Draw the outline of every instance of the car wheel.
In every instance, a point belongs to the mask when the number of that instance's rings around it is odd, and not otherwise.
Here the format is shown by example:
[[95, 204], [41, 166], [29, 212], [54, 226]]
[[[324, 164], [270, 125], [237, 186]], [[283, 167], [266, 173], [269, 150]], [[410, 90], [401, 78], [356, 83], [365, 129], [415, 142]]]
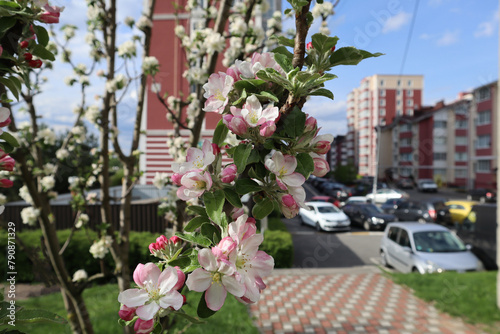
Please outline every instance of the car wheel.
[[391, 267], [388, 263], [386, 255], [384, 251], [382, 250], [380, 250], [380, 252], [381, 262], [384, 267], [391, 268]]
[[363, 227], [366, 231], [370, 231], [371, 226], [370, 225], [369, 221], [367, 220], [366, 219], [363, 223]]
[[412, 273], [420, 273], [420, 271], [415, 267], [412, 268]]
[[320, 222], [316, 222], [316, 225], [315, 226], [317, 231], [320, 232], [322, 231], [322, 229], [319, 223]]
[[426, 223], [426, 220], [423, 218], [419, 218], [417, 221], [420, 223]]

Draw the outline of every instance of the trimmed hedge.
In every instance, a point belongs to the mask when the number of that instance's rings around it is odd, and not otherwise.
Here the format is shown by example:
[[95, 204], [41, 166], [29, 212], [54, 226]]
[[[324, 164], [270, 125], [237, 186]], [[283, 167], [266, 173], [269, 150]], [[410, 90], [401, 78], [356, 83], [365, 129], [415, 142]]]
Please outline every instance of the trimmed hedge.
[[275, 268], [291, 268], [293, 264], [293, 251], [294, 253], [292, 238], [290, 233], [286, 231], [270, 230], [266, 230], [264, 233], [264, 240], [261, 246], [261, 250], [265, 251], [265, 252], [273, 257], [275, 261]]
[[[90, 276], [100, 272], [100, 261], [94, 259], [89, 250], [97, 234], [93, 231], [82, 231], [80, 230], [75, 232], [69, 245], [63, 254], [63, 257], [69, 274], [71, 275], [79, 269], [85, 269]], [[154, 241], [158, 235], [150, 232], [130, 232], [130, 267], [132, 273], [138, 263], [146, 263], [154, 260], [151, 255], [148, 248], [149, 244]], [[16, 277], [19, 282], [29, 282], [40, 281], [40, 274], [33, 271], [40, 270], [51, 270], [49, 266], [34, 267], [26, 254], [22, 252], [20, 246], [16, 245], [16, 255], [15, 262], [17, 275]], [[45, 259], [41, 250], [41, 242], [42, 234], [40, 230], [31, 230], [16, 233], [17, 235], [25, 245], [32, 248], [43, 261]], [[8, 238], [5, 230], [0, 230], [0, 247], [3, 251], [3, 254], [7, 254], [7, 244]], [[70, 234], [70, 230], [62, 230], [57, 233], [61, 248], [64, 243]], [[104, 259], [105, 263], [110, 270], [113, 270], [113, 262], [109, 252]], [[0, 256], [0, 268], [7, 268], [7, 261], [6, 256]]]

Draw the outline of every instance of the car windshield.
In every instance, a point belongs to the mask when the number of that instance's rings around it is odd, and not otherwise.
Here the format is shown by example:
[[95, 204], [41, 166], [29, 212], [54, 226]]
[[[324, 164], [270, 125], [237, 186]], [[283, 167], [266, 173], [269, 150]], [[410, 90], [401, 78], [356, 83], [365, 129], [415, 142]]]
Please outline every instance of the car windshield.
[[425, 232], [418, 232], [413, 234], [414, 241], [416, 250], [422, 252], [432, 253], [451, 252], [459, 252], [466, 251], [465, 245], [455, 236], [451, 233], [447, 231], [429, 231]]
[[365, 211], [370, 214], [378, 214], [383, 213], [383, 210], [378, 207], [374, 205], [372, 206], [365, 206]]
[[318, 206], [317, 208], [319, 213], [335, 213], [339, 212], [339, 209], [334, 206]]

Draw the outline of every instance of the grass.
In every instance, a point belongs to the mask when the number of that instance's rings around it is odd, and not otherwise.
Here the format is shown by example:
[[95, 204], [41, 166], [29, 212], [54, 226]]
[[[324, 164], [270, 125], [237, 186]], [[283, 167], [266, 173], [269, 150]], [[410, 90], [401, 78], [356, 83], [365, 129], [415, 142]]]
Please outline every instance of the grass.
[[436, 308], [451, 315], [461, 317], [468, 322], [476, 324], [484, 324], [491, 328], [496, 326], [495, 333], [498, 333], [498, 323], [500, 323], [500, 311], [496, 305], [496, 282], [497, 272], [458, 273], [448, 272], [440, 274], [426, 274], [428, 275], [391, 273], [390, 275], [394, 282], [400, 284], [405, 285], [413, 289], [416, 296], [426, 301], [433, 302]]
[[[91, 320], [96, 334], [121, 333], [121, 327], [118, 323], [118, 315], [119, 305], [117, 301], [118, 289], [117, 285], [111, 285], [98, 286], [87, 289], [84, 293], [84, 297]], [[239, 302], [229, 294], [222, 309], [213, 316], [207, 319], [205, 324], [190, 326], [184, 333], [219, 333], [232, 332], [254, 334], [258, 333], [249, 315], [247, 307]], [[50, 310], [66, 319], [66, 314], [60, 293], [48, 295], [16, 302], [18, 306], [23, 306], [30, 309], [41, 309]], [[16, 325], [16, 329], [32, 334], [45, 334], [50, 333], [71, 334], [69, 326], [49, 323], [38, 323], [21, 327]], [[189, 315], [196, 316], [196, 309], [202, 293], [190, 292], [187, 295], [187, 303], [183, 308]], [[178, 319], [179, 321], [169, 333], [178, 333], [185, 329], [190, 323], [184, 319]]]

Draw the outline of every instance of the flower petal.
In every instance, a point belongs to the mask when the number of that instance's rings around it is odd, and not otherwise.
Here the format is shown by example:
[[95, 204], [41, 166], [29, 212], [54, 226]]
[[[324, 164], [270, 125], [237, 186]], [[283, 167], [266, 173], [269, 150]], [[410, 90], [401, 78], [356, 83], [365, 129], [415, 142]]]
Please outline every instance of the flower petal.
[[301, 174], [297, 172], [295, 172], [289, 175], [284, 175], [281, 179], [283, 182], [289, 186], [296, 187], [301, 186], [305, 181], [305, 177]]
[[159, 275], [160, 277], [161, 271], [157, 265], [151, 262], [150, 262], [146, 264], [145, 264], [141, 272], [141, 274], [140, 278], [141, 278], [143, 282], [146, 281], [151, 281], [155, 287], [156, 286], [157, 286]]
[[184, 301], [182, 295], [177, 291], [171, 291], [159, 299], [160, 305], [163, 308], [173, 307], [175, 310], [179, 310], [182, 306]]
[[255, 256], [258, 250], [259, 246], [263, 241], [264, 238], [262, 234], [256, 234], [244, 240], [241, 244], [241, 252], [251, 259]]
[[285, 155], [284, 158], [284, 169], [287, 170], [286, 176], [287, 175], [292, 174], [295, 170], [297, 166], [297, 161], [295, 157], [290, 155]]
[[213, 254], [210, 249], [204, 248], [205, 249], [201, 249], [198, 253], [198, 260], [201, 266], [208, 271], [212, 272], [217, 270], [217, 260]]
[[186, 284], [189, 290], [197, 291], [198, 292], [202, 292], [208, 289], [211, 285], [212, 281], [212, 277], [211, 273], [201, 268], [197, 268], [189, 275], [186, 281]]
[[229, 276], [225, 275], [222, 278], [222, 282], [225, 288], [229, 292], [235, 296], [240, 297], [244, 295], [246, 290], [244, 285], [236, 280], [233, 276]]
[[167, 267], [161, 274], [158, 279], [158, 286], [160, 293], [160, 295], [163, 295], [169, 292], [177, 284], [178, 278], [178, 274], [176, 269], [172, 267]]
[[139, 263], [134, 271], [133, 276], [134, 281], [138, 286], [143, 287], [143, 284], [144, 282], [141, 277], [141, 273], [144, 266], [144, 264]]
[[205, 298], [208, 308], [214, 311], [218, 311], [223, 305], [227, 295], [227, 292], [223, 285], [219, 282], [215, 283], [215, 281], [213, 285], [212, 283], [206, 292], [205, 297]]
[[149, 295], [148, 294], [145, 290], [139, 289], [129, 289], [120, 293], [118, 297], [118, 301], [128, 307], [135, 307], [144, 305], [149, 299]]
[[137, 308], [136, 313], [142, 320], [151, 320], [156, 314], [160, 308], [160, 307], [156, 302], [152, 301], [152, 302], [146, 305], [141, 306]]

